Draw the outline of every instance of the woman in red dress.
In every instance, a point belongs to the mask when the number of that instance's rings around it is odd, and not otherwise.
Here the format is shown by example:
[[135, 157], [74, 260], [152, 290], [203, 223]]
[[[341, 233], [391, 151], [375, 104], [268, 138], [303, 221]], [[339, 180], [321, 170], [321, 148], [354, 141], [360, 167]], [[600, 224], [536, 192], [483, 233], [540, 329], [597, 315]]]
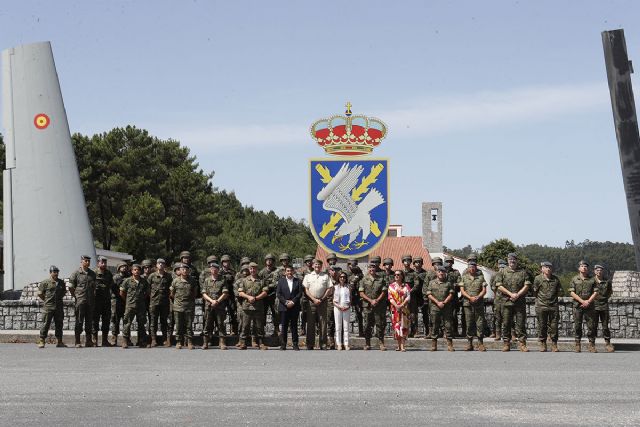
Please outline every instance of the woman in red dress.
[[411, 289], [408, 283], [404, 283], [405, 276], [403, 270], [398, 270], [394, 272], [394, 281], [388, 286], [388, 298], [390, 302], [392, 311], [392, 323], [394, 331], [394, 336], [398, 343], [397, 351], [406, 351], [405, 344], [410, 325], [410, 311], [409, 307], [410, 293]]

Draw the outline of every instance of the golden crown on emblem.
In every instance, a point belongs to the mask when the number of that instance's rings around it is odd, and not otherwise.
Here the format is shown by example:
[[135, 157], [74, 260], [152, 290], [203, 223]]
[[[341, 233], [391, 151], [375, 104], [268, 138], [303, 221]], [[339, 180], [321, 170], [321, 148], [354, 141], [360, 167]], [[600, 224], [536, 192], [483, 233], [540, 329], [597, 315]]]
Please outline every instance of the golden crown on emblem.
[[311, 136], [325, 150], [327, 154], [343, 156], [352, 156], [365, 155], [371, 153], [376, 146], [378, 146], [387, 134], [387, 126], [379, 119], [362, 115], [352, 115], [351, 108], [351, 103], [347, 101], [345, 115], [336, 115], [329, 118], [319, 120], [313, 123], [310, 129]]

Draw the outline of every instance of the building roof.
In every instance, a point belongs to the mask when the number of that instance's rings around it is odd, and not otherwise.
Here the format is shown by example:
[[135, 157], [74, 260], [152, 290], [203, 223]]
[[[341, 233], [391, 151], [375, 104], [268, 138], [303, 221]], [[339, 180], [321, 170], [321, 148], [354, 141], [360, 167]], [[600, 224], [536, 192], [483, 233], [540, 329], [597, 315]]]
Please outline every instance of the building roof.
[[[412, 257], [421, 256], [424, 262], [424, 268], [431, 268], [431, 258], [427, 249], [423, 247], [422, 236], [404, 236], [402, 237], [386, 237], [382, 243], [374, 250], [368, 254], [368, 256], [359, 258], [359, 261], [364, 261], [374, 256], [380, 256], [382, 259], [387, 258], [392, 258], [395, 265], [400, 265], [402, 256], [409, 253]], [[326, 263], [326, 258], [328, 254], [322, 247], [318, 246], [316, 252], [316, 257]]]

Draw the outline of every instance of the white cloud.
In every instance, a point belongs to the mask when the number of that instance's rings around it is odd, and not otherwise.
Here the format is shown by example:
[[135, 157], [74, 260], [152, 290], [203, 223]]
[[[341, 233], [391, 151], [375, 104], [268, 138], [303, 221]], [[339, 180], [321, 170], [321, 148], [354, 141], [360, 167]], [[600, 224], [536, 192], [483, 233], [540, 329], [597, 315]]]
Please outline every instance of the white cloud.
[[[489, 128], [509, 124], [538, 122], [561, 116], [581, 113], [606, 108], [610, 101], [606, 82], [575, 85], [526, 87], [502, 92], [480, 92], [436, 98], [401, 109], [374, 112], [370, 114], [383, 120], [388, 126], [394, 138], [423, 138], [435, 135]], [[170, 132], [173, 137], [200, 152], [216, 149], [242, 148], [265, 145], [289, 145], [311, 140], [308, 130], [310, 123], [279, 124], [257, 124], [237, 126], [226, 126], [213, 123], [205, 126], [190, 126], [186, 128], [172, 127]]]

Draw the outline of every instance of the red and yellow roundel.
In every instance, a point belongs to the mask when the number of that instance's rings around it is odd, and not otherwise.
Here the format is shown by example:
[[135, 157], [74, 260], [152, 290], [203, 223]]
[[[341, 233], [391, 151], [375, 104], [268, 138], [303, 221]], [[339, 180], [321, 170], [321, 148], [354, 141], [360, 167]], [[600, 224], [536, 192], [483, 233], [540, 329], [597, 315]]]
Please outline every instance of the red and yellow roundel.
[[34, 124], [36, 128], [41, 130], [46, 128], [50, 125], [50, 120], [49, 116], [43, 113], [40, 113], [35, 116], [34, 120]]

